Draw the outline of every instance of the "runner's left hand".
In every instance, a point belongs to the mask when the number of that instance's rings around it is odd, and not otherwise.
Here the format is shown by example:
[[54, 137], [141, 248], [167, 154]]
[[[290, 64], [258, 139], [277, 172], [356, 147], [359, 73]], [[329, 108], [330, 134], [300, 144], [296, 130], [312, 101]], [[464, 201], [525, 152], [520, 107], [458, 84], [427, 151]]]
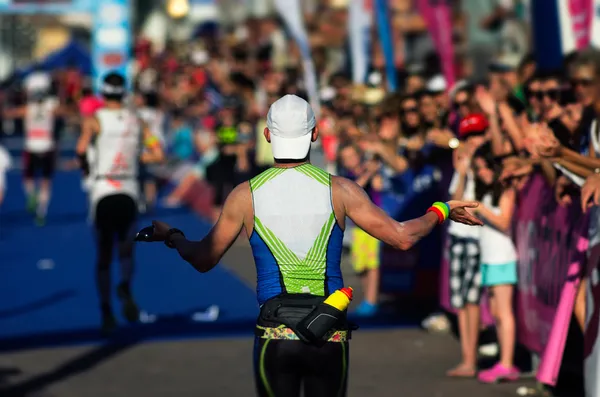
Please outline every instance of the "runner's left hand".
[[450, 208], [450, 214], [449, 218], [454, 221], [460, 223], [473, 226], [483, 226], [483, 222], [468, 211], [467, 208], [477, 208], [479, 205], [479, 203], [474, 201], [462, 201], [452, 200], [447, 203]]

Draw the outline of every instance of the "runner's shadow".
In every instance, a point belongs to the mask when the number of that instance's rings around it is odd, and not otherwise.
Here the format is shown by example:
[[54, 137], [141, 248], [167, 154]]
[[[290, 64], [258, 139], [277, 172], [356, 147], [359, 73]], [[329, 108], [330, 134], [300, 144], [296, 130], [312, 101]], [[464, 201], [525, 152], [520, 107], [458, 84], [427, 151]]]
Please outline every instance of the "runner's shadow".
[[141, 339], [135, 338], [119, 343], [109, 343], [94, 348], [68, 361], [54, 369], [13, 385], [5, 386], [0, 386], [0, 395], [4, 397], [28, 397], [56, 383], [90, 370], [102, 362], [107, 360], [129, 349], [138, 343]]
[[67, 290], [59, 291], [47, 297], [19, 306], [7, 309], [0, 309], [0, 319], [5, 319], [29, 313], [61, 302], [70, 299], [76, 295], [75, 290], [69, 289]]

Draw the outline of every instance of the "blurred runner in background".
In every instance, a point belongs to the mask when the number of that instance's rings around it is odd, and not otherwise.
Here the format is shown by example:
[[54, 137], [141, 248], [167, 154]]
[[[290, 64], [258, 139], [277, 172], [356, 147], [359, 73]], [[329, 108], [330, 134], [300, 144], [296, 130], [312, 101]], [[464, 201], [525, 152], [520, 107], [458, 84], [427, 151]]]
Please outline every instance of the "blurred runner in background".
[[[20, 118], [24, 120], [25, 133], [24, 152], [24, 187], [27, 199], [27, 211], [35, 213], [36, 223], [40, 226], [44, 226], [51, 193], [51, 181], [54, 173], [56, 156], [57, 137], [55, 128], [56, 118], [68, 115], [68, 109], [60, 105], [57, 99], [51, 96], [51, 79], [48, 74], [41, 72], [34, 72], [25, 82], [27, 101], [25, 105], [12, 109], [7, 110], [3, 115], [7, 118]], [[37, 192], [36, 190], [35, 179], [39, 173], [42, 178]]]
[[140, 160], [145, 163], [162, 161], [163, 152], [159, 141], [148, 127], [134, 112], [123, 104], [126, 93], [126, 86], [124, 77], [116, 73], [109, 73], [103, 80], [101, 91], [104, 101], [104, 107], [96, 111], [95, 115], [85, 121], [76, 151], [84, 168], [90, 168], [86, 156], [89, 145], [95, 145], [95, 162], [91, 165], [94, 177], [90, 192], [91, 212], [95, 224], [97, 249], [97, 283], [100, 300], [102, 320], [102, 333], [107, 336], [117, 325], [111, 307], [110, 269], [115, 237], [118, 243], [118, 255], [121, 268], [121, 281], [116, 292], [122, 303], [123, 316], [130, 322], [138, 321], [139, 311], [131, 293], [131, 280], [133, 273], [133, 237], [139, 197], [138, 169]]

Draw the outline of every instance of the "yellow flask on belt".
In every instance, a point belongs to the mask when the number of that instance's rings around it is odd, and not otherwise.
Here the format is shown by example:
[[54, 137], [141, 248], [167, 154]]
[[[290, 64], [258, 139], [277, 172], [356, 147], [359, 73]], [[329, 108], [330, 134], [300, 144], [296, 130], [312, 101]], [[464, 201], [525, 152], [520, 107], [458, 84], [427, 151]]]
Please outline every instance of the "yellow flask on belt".
[[335, 291], [322, 303], [332, 306], [341, 311], [346, 310], [350, 303], [353, 297], [353, 289], [350, 287], [345, 287]]

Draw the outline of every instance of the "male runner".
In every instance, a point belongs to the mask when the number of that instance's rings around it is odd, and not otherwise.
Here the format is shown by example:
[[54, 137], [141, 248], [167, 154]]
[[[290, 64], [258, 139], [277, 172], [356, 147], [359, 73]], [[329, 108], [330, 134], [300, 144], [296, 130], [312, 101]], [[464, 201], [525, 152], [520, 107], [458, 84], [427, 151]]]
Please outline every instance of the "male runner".
[[[419, 218], [405, 222], [396, 222], [370, 201], [364, 190], [348, 179], [333, 176], [309, 163], [310, 145], [318, 138], [315, 117], [308, 103], [295, 95], [286, 95], [271, 105], [264, 136], [271, 145], [276, 165], [252, 179], [237, 186], [226, 200], [220, 218], [206, 237], [200, 241], [188, 241], [182, 232], [158, 221], [138, 234], [137, 241], [163, 241], [200, 272], [207, 272], [214, 267], [244, 229], [249, 238], [257, 270], [257, 294], [262, 311], [257, 322], [255, 345], [255, 378], [259, 396], [297, 397], [303, 384], [305, 396], [316, 397], [346, 396], [349, 327], [345, 319], [332, 329], [321, 347], [301, 342], [292, 328], [327, 296], [343, 286], [340, 265], [343, 233], [346, 215], [360, 228], [382, 241], [399, 249], [409, 249], [436, 226], [441, 218], [432, 211]], [[478, 206], [475, 202], [450, 201], [447, 210], [452, 220], [471, 225], [483, 225], [465, 209]]]
[[[133, 271], [133, 229], [137, 214], [137, 201], [139, 197], [138, 170], [139, 159], [144, 163], [162, 161], [163, 153], [158, 140], [133, 111], [125, 107], [123, 103], [126, 92], [125, 78], [118, 73], [110, 73], [104, 78], [101, 90], [104, 102], [103, 108], [97, 110], [94, 116], [85, 120], [76, 150], [83, 168], [93, 169], [89, 172], [93, 177], [89, 194], [91, 214], [95, 222], [97, 250], [97, 285], [100, 299], [103, 333], [108, 335], [117, 325], [111, 308], [110, 267], [115, 237], [118, 243], [118, 255], [121, 268], [121, 281], [117, 290], [122, 305], [123, 315], [130, 322], [137, 321], [140, 313], [132, 297], [130, 283]], [[89, 165], [86, 158], [87, 149], [92, 143], [95, 147], [94, 163]]]
[[[55, 128], [56, 118], [68, 115], [68, 109], [60, 105], [57, 99], [51, 96], [51, 87], [49, 78], [44, 79], [44, 75], [36, 75], [29, 82], [27, 89], [27, 103], [23, 106], [5, 111], [4, 116], [8, 118], [19, 118], [24, 120], [25, 137], [24, 150], [24, 188], [27, 198], [27, 210], [36, 214], [36, 223], [40, 226], [44, 226], [51, 193], [51, 182], [55, 167], [57, 138]], [[39, 190], [36, 194], [35, 178], [39, 171], [42, 177], [39, 186]]]

